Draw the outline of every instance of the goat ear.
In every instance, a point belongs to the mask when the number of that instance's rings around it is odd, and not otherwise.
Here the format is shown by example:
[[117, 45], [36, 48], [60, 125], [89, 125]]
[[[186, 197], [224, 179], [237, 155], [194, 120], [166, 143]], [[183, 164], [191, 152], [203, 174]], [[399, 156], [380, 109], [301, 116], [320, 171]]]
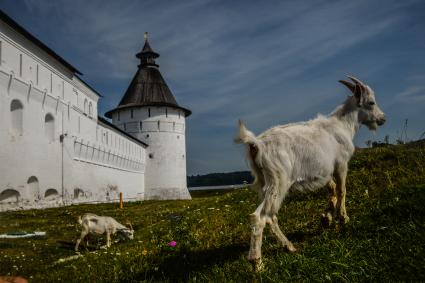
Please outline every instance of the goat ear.
[[357, 104], [359, 106], [361, 106], [363, 102], [363, 99], [362, 94], [364, 89], [361, 85], [357, 84], [355, 85], [355, 89], [353, 93], [355, 98], [356, 98]]
[[339, 80], [340, 83], [344, 85], [354, 94], [355, 89], [355, 85], [352, 83], [347, 81], [341, 80]]
[[129, 230], [133, 230], [134, 232], [133, 227], [130, 221], [127, 221], [126, 225], [131, 229]]

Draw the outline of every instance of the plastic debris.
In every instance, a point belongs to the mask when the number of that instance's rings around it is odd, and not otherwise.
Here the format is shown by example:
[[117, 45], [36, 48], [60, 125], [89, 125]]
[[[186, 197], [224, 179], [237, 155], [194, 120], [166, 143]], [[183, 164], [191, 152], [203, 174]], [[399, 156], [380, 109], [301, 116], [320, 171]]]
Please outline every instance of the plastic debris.
[[38, 231], [34, 232], [27, 232], [21, 231], [23, 232], [11, 232], [4, 234], [0, 234], [0, 238], [12, 238], [10, 239], [17, 238], [24, 238], [41, 236], [45, 236], [46, 234], [46, 232], [42, 232]]

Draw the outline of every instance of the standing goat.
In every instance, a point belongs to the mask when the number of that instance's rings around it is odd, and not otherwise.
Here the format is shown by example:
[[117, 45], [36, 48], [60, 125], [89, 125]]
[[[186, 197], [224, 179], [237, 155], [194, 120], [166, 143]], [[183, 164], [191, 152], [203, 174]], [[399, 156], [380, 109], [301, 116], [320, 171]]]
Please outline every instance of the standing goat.
[[106, 244], [109, 248], [111, 244], [111, 235], [118, 233], [129, 239], [133, 239], [134, 235], [134, 231], [131, 224], [129, 222], [129, 227], [124, 226], [111, 217], [104, 216], [100, 216], [93, 214], [87, 213], [80, 217], [79, 216], [78, 223], [82, 225], [82, 230], [80, 238], [76, 241], [75, 251], [78, 251], [79, 244], [83, 240], [90, 234], [106, 234]]
[[259, 191], [261, 202], [255, 212], [250, 214], [251, 232], [251, 240], [248, 258], [253, 264], [256, 270], [261, 269], [261, 250], [263, 230], [267, 222], [271, 226], [271, 230], [282, 244], [291, 252], [296, 251], [295, 247], [285, 236], [279, 228], [277, 214], [286, 195], [291, 189], [302, 190], [310, 190], [328, 185], [329, 191], [329, 205], [321, 220], [330, 225], [335, 212], [343, 225], [349, 221], [346, 211], [345, 204], [346, 189], [345, 184], [348, 167], [348, 163], [354, 152], [353, 137], [363, 123], [371, 130], [375, 130], [385, 122], [385, 116], [378, 106], [372, 89], [354, 77], [349, 77], [353, 82], [339, 80], [354, 94], [349, 97], [327, 117], [319, 115], [316, 119], [310, 121], [277, 126], [270, 129], [258, 136], [247, 130], [243, 123], [239, 121], [239, 134], [234, 142], [247, 144], [248, 150], [247, 154], [254, 180], [253, 187]]

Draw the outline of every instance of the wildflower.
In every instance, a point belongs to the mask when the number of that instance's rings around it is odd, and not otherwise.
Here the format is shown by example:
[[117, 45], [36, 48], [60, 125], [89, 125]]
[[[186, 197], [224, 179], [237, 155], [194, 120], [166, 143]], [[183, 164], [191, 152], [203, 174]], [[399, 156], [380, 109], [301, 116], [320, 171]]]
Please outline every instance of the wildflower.
[[148, 252], [147, 251], [145, 248], [142, 253], [142, 255], [146, 256]]
[[176, 241], [172, 240], [174, 241], [169, 242], [168, 245], [168, 246], [172, 247], [176, 247], [177, 244]]

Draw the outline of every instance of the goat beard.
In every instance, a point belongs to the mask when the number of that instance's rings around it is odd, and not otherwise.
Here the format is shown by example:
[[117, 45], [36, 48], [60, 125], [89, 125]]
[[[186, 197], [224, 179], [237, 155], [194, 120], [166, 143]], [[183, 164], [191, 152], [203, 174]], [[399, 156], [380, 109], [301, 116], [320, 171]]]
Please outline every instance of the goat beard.
[[364, 123], [368, 128], [371, 131], [376, 131], [378, 129], [378, 125], [376, 121], [369, 121], [371, 122]]

